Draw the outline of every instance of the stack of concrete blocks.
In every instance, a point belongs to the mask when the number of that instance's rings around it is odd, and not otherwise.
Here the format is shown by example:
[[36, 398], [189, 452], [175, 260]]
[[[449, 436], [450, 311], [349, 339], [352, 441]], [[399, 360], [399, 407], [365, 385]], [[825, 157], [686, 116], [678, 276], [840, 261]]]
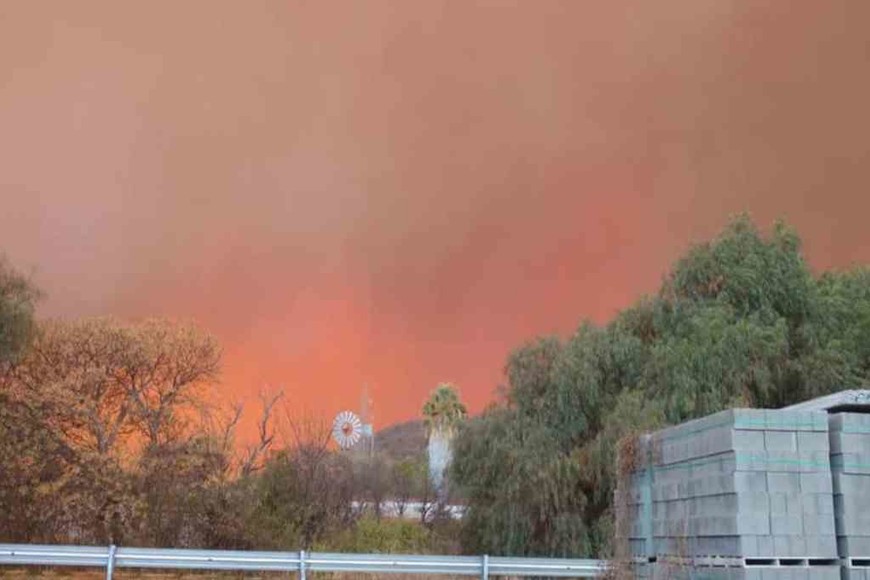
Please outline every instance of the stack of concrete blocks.
[[[713, 578], [820, 578], [839, 578], [830, 464], [827, 415], [823, 412], [803, 412], [733, 409], [669, 428], [652, 434], [648, 470], [638, 468], [633, 479], [623, 483], [632, 489], [636, 516], [644, 515], [643, 487], [648, 481], [651, 492], [652, 555], [644, 521], [633, 527], [634, 555], [648, 554], [654, 578], [706, 577]], [[636, 475], [641, 473], [649, 473], [649, 481]]]
[[643, 435], [635, 440], [633, 447], [629, 452], [630, 457], [619, 456], [616, 464], [627, 471], [619, 474], [614, 497], [614, 504], [616, 519], [616, 535], [620, 556], [628, 559], [636, 565], [637, 577], [648, 577], [642, 572], [648, 569], [646, 563], [655, 555], [652, 528], [652, 466], [650, 461], [651, 441], [650, 435]]
[[845, 580], [870, 580], [870, 415], [854, 413], [834, 413], [829, 416], [831, 457], [836, 528], [840, 556], [843, 558]]

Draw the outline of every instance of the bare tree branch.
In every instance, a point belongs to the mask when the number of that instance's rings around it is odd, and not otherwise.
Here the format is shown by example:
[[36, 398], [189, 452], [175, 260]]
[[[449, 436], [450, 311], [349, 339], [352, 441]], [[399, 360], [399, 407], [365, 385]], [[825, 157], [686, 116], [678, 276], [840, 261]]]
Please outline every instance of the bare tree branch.
[[271, 448], [275, 437], [274, 429], [270, 425], [275, 404], [283, 397], [283, 392], [281, 391], [268, 396], [265, 391], [261, 391], [260, 396], [262, 408], [261, 414], [258, 424], [258, 439], [256, 443], [248, 446], [241, 464], [240, 471], [242, 476], [245, 477], [258, 470], [262, 467], [262, 460]]

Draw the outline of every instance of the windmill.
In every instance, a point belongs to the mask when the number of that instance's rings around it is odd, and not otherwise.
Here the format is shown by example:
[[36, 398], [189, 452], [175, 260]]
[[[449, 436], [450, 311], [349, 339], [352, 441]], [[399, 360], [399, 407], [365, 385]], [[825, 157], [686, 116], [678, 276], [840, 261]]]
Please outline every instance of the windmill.
[[356, 445], [362, 436], [362, 424], [358, 416], [354, 413], [350, 411], [341, 411], [335, 418], [333, 422], [332, 433], [333, 438], [341, 449], [349, 449]]
[[361, 452], [373, 457], [374, 449], [374, 436], [372, 423], [371, 400], [368, 395], [368, 386], [364, 384], [361, 400], [361, 409], [359, 415], [351, 411], [342, 411], [334, 418], [332, 432], [333, 438], [341, 449], [348, 450], [358, 445]]

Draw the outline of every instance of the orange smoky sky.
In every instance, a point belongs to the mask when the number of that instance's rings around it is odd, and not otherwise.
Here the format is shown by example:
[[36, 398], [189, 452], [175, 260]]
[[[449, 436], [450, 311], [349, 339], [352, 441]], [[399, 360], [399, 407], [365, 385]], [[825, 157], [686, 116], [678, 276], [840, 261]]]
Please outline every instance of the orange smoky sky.
[[359, 403], [361, 385], [368, 382], [378, 426], [416, 416], [427, 392], [442, 380], [455, 381], [474, 412], [491, 400], [509, 350], [536, 334], [570, 332], [584, 316], [601, 321], [655, 288], [671, 262], [691, 243], [714, 234], [732, 213], [748, 210], [764, 224], [783, 216], [802, 232], [813, 267], [829, 268], [870, 261], [870, 33], [870, 1], [808, 2], [723, 0], [331, 1], [157, 1], [151, 2], [6, 0], [0, 7], [0, 247], [17, 267], [31, 271], [46, 293], [42, 316], [118, 315], [192, 318], [219, 338], [225, 349], [222, 388], [230, 398], [250, 397], [264, 386], [283, 387], [292, 406], [326, 416]]

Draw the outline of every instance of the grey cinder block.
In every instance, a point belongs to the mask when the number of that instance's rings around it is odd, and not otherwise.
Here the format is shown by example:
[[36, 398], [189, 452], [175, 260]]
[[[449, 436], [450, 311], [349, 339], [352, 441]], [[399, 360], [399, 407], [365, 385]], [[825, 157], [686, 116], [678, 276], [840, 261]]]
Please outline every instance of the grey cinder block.
[[870, 558], [870, 531], [867, 535], [855, 536], [842, 536], [837, 538], [837, 544], [840, 555], [844, 557]]
[[764, 449], [768, 451], [785, 451], [798, 452], [798, 447], [797, 432], [791, 431], [764, 431]]
[[870, 432], [866, 433], [834, 432], [830, 438], [830, 452], [833, 454], [850, 453], [867, 456], [870, 455]]
[[800, 493], [800, 474], [796, 473], [790, 473], [768, 472], [766, 475], [768, 492], [772, 494], [777, 493]]
[[809, 534], [804, 536], [804, 540], [806, 544], [805, 556], [809, 558], [819, 558], [824, 559], [837, 558], [838, 554], [838, 549], [835, 536], [832, 534], [819, 535]]
[[866, 475], [870, 475], [870, 456], [856, 453], [832, 453], [830, 456], [830, 463], [832, 472], [857, 474]]
[[770, 514], [770, 533], [774, 535], [783, 535], [787, 536], [798, 535], [803, 535], [804, 531], [803, 524], [803, 518], [801, 514], [788, 513], [786, 514]]
[[830, 448], [829, 435], [824, 432], [817, 432], [798, 432], [797, 435], [798, 451], [823, 451], [827, 452]]
[[802, 493], [807, 493], [814, 494], [818, 493], [823, 494], [829, 494], [833, 492], [833, 486], [831, 472], [826, 472], [799, 473], [799, 488]]
[[756, 542], [758, 549], [758, 555], [761, 557], [774, 557], [775, 553], [774, 548], [773, 536], [769, 535], [765, 535], [756, 537]]

